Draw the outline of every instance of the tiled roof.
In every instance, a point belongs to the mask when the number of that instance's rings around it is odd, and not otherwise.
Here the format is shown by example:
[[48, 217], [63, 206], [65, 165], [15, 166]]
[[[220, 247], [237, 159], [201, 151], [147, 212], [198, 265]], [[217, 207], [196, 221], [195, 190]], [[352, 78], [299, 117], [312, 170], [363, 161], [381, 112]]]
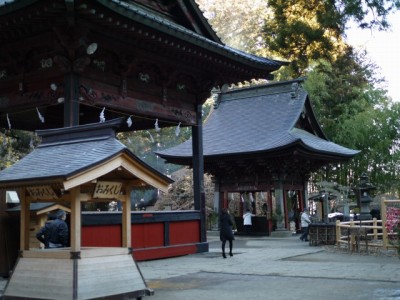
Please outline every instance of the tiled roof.
[[[54, 202], [34, 202], [30, 203], [30, 211], [39, 211], [46, 208], [53, 206], [56, 203]], [[17, 206], [7, 209], [8, 212], [15, 211], [20, 211], [22, 206], [18, 205]]]
[[57, 145], [40, 147], [34, 150], [28, 155], [10, 167], [0, 172], [0, 181], [10, 181], [34, 179], [66, 178], [80, 171], [95, 165], [125, 150], [125, 146], [110, 136], [106, 138], [99, 138], [95, 140], [81, 141], [74, 141]]
[[[132, 20], [170, 35], [174, 37], [194, 44], [200, 47], [205, 48], [235, 60], [248, 64], [260, 65], [276, 70], [286, 63], [285, 62], [253, 55], [224, 45], [215, 34], [215, 32], [211, 33], [216, 37], [211, 39], [201, 34], [191, 30], [174, 22], [151, 10], [137, 4], [132, 1], [110, 0], [95, 0], [117, 13]], [[22, 1], [6, 0], [8, 1], [0, 0], [0, 15], [5, 14], [29, 5], [39, 0], [26, 0]], [[192, 0], [183, 1], [198, 13], [196, 15], [203, 15], [195, 2]], [[203, 22], [204, 28], [211, 28], [203, 16], [198, 22]]]
[[[214, 49], [214, 51], [226, 56], [232, 57], [236, 60], [244, 60], [259, 65], [264, 65], [278, 69], [285, 63], [281, 61], [275, 60], [253, 55], [227, 46], [221, 43], [209, 39], [199, 34], [154, 13], [149, 10], [144, 9], [137, 5], [126, 2], [128, 1], [112, 0], [96, 0], [104, 5], [107, 5], [120, 13], [125, 15], [134, 20], [156, 29], [163, 31], [183, 40], [191, 42], [201, 47]], [[196, 3], [193, 7], [197, 7]]]
[[37, 131], [38, 136], [42, 136], [42, 143], [29, 154], [11, 166], [5, 169], [0, 172], [0, 183], [9, 182], [19, 182], [33, 180], [37, 181], [52, 180], [63, 180], [77, 173], [81, 172], [108, 160], [124, 152], [140, 164], [144, 165], [150, 170], [160, 176], [166, 177], [147, 165], [133, 154], [129, 149], [115, 138], [115, 132], [113, 128], [118, 127], [123, 119], [116, 119], [102, 123], [98, 123], [55, 129]]
[[[319, 127], [315, 134], [295, 127], [298, 120], [303, 117], [306, 103], [309, 99], [306, 91], [301, 88], [294, 92], [292, 86], [296, 81], [285, 82], [243, 89], [222, 93], [218, 107], [213, 111], [203, 128], [203, 154], [205, 158], [247, 153], [275, 152], [295, 145], [309, 151], [341, 157], [351, 157], [359, 152], [328, 141]], [[161, 157], [183, 158], [192, 156], [192, 141], [188, 140], [178, 146], [159, 152]], [[316, 118], [312, 114], [311, 118]]]

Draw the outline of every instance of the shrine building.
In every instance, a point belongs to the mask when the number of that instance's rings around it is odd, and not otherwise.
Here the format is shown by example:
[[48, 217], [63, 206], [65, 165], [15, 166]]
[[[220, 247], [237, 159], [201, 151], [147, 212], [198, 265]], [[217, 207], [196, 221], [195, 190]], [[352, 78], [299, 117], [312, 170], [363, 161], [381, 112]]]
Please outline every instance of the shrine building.
[[40, 0], [18, 1], [0, 1], [0, 126], [3, 132], [14, 129], [33, 131], [95, 123], [102, 119], [126, 118], [127, 122], [120, 127], [118, 131], [130, 131], [154, 128], [155, 122], [161, 127], [182, 125], [192, 127], [193, 145], [194, 208], [201, 214], [201, 241], [206, 242], [204, 208], [201, 107], [209, 96], [212, 88], [259, 78], [272, 79], [272, 73], [286, 63], [277, 60], [251, 55], [224, 45], [204, 17], [194, 0], [175, 1], [169, 0], [148, 1], [144, 0], [128, 1], [106, 0]]
[[[67, 206], [71, 205], [72, 245], [71, 253], [77, 253], [80, 247], [126, 247], [120, 252], [128, 252], [130, 223], [135, 234], [131, 241], [134, 259], [140, 260], [175, 256], [208, 251], [203, 183], [204, 167], [202, 141], [202, 106], [214, 88], [256, 79], [273, 79], [272, 73], [287, 63], [278, 60], [252, 55], [224, 45], [207, 21], [194, 0], [123, 1], [115, 0], [0, 0], [0, 129], [2, 136], [11, 135], [14, 129], [37, 131], [55, 130], [60, 133], [62, 128], [74, 128], [79, 132], [83, 126], [123, 118], [124, 122], [113, 128], [116, 132], [143, 130], [173, 126], [190, 127], [192, 131], [194, 210], [181, 212], [137, 212], [130, 214], [106, 212], [82, 213], [80, 220], [77, 208], [78, 198], [76, 182], [71, 186], [75, 192], [68, 195]], [[0, 195], [0, 274], [8, 277], [17, 258], [17, 248], [28, 255], [32, 246], [27, 232], [30, 225], [28, 216], [34, 216], [33, 203], [24, 202], [19, 211], [21, 215], [17, 223], [13, 216], [16, 212], [7, 211], [17, 198], [30, 197], [27, 189], [21, 187], [14, 190], [15, 182], [24, 182], [24, 178], [13, 177], [13, 185], [3, 184]], [[126, 291], [126, 294], [149, 292], [144, 285], [136, 291]], [[75, 286], [72, 290], [75, 298], [81, 290]], [[41, 179], [31, 179], [35, 186], [42, 184]], [[18, 291], [17, 287], [7, 291], [9, 296]], [[116, 175], [120, 173], [112, 169], [101, 169]], [[45, 200], [54, 204], [55, 197]], [[35, 163], [34, 168], [40, 170], [40, 166]], [[113, 236], [105, 240], [103, 236]]]
[[[303, 79], [253, 86], [222, 91], [216, 94], [214, 110], [204, 123], [203, 135], [204, 172], [213, 176], [216, 194], [214, 208], [219, 212], [221, 207], [228, 207], [235, 216], [238, 233], [242, 232], [243, 212], [248, 209], [256, 215], [253, 219], [253, 234], [279, 235], [285, 231], [292, 232], [300, 230], [299, 214], [306, 205], [307, 197], [307, 182], [311, 174], [324, 166], [348, 161], [359, 152], [339, 145], [328, 140], [319, 124], [313, 111], [311, 100], [307, 92], [302, 86]], [[168, 162], [193, 167], [191, 141], [189, 140], [175, 147], [157, 153]], [[296, 228], [290, 228], [291, 223]]]

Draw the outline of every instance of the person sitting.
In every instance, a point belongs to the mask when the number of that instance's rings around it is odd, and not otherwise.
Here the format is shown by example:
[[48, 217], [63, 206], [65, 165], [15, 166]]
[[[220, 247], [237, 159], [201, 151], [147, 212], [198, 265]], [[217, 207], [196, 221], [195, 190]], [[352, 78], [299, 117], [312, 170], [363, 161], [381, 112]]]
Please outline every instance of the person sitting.
[[49, 240], [50, 228], [52, 223], [56, 218], [55, 214], [53, 213], [49, 213], [47, 216], [47, 220], [44, 226], [40, 228], [40, 229], [36, 234], [36, 238], [43, 244], [45, 249], [49, 248]]
[[66, 217], [66, 212], [63, 210], [59, 210], [56, 215], [56, 219], [52, 222], [50, 227], [49, 230], [49, 248], [55, 248], [68, 247], [69, 245], [69, 232], [68, 227], [65, 221]]

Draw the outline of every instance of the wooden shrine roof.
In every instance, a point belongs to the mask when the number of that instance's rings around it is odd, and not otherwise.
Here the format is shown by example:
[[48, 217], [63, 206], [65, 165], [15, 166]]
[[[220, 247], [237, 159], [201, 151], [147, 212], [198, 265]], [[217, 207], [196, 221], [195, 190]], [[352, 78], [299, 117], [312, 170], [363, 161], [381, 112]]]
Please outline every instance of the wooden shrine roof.
[[[195, 111], [209, 96], [213, 87], [261, 78], [267, 79], [285, 63], [278, 60], [257, 56], [240, 51], [223, 44], [206, 20], [194, 0], [175, 1], [171, 0], [150, 1], [146, 0], [127, 1], [115, 0], [48, 0], [0, 1], [0, 127], [33, 131], [39, 129], [59, 128], [65, 126], [94, 123], [99, 120], [99, 113], [106, 107], [106, 119], [134, 116], [135, 130], [152, 128], [155, 120], [159, 119], [160, 127], [173, 126], [179, 123], [183, 126], [191, 126], [196, 124]], [[45, 122], [41, 122], [37, 116], [37, 110], [43, 115]], [[120, 131], [131, 131], [127, 126], [121, 126]], [[66, 116], [66, 112], [73, 116], [73, 122]]]
[[122, 120], [117, 119], [100, 123], [92, 124], [41, 131], [37, 131], [38, 136], [42, 137], [42, 143], [29, 154], [13, 165], [0, 172], [0, 187], [15, 187], [29, 185], [59, 184], [66, 190], [102, 177], [103, 179], [127, 181], [138, 179], [138, 185], [149, 185], [165, 191], [172, 180], [146, 164], [115, 138], [115, 128], [119, 126]]
[[[314, 115], [308, 94], [301, 86], [302, 80], [294, 80], [292, 81], [282, 82], [233, 90], [220, 93], [214, 109], [203, 127], [203, 151], [205, 164], [224, 159], [239, 160], [245, 157], [252, 156], [261, 160], [288, 157], [295, 161], [300, 158], [315, 159], [326, 163], [350, 159], [360, 151], [350, 149], [329, 141], [324, 134]], [[192, 154], [191, 139], [177, 146], [157, 153], [163, 158], [172, 163], [191, 165]]]
[[[118, 14], [122, 18], [126, 18], [137, 22], [181, 40], [229, 57], [234, 60], [241, 61], [246, 64], [251, 64], [259, 68], [265, 68], [269, 71], [276, 70], [282, 66], [283, 62], [276, 60], [252, 55], [236, 49], [224, 45], [208, 23], [195, 1], [190, 0], [178, 1], [132, 1], [110, 0], [91, 0], [91, 2], [95, 2]], [[46, 9], [42, 12], [35, 12], [42, 15], [65, 13], [72, 12], [75, 8], [82, 15], [92, 15], [92, 18], [102, 18], [96, 15], [96, 11], [90, 7], [90, 2], [84, 1], [59, 1], [50, 1]], [[27, 8], [36, 2], [47, 2], [42, 0], [32, 0], [22, 1], [8, 0], [0, 6], [0, 16], [5, 17], [23, 8]], [[153, 9], [160, 6], [153, 4], [159, 2], [164, 8], [178, 6], [178, 9], [170, 10], [170, 14], [165, 13], [161, 14], [159, 10]], [[9, 20], [4, 20], [3, 27], [17, 27], [25, 21], [21, 18], [20, 20], [14, 20], [11, 25]], [[0, 38], [0, 42], [17, 37], [15, 32], [9, 32], [5, 31], [2, 38]], [[25, 28], [26, 33], [36, 28]], [[125, 27], [117, 21], [117, 26]], [[142, 5], [148, 3], [148, 5]]]

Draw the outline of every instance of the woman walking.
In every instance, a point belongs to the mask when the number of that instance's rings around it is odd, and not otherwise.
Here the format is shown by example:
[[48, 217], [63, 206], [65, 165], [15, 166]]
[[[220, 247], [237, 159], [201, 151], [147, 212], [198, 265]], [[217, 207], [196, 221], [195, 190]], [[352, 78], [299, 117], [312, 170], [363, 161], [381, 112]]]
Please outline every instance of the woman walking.
[[223, 258], [226, 258], [225, 249], [225, 245], [227, 240], [229, 243], [229, 249], [230, 251], [228, 255], [233, 256], [232, 250], [233, 246], [234, 235], [232, 229], [233, 222], [232, 221], [231, 217], [227, 208], [223, 208], [220, 217], [220, 239], [222, 243], [222, 254]]

